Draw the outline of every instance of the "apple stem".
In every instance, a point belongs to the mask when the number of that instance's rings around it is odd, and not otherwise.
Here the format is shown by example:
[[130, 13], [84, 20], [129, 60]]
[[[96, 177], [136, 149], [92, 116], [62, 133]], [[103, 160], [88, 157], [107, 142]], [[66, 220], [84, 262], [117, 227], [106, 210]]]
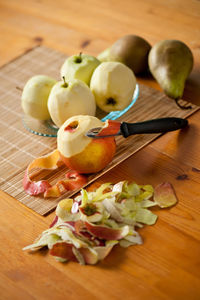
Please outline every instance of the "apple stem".
[[65, 76], [62, 77], [64, 82], [62, 85], [62, 87], [67, 88], [68, 86], [67, 82], [65, 80]]
[[81, 53], [80, 51], [79, 56], [76, 57], [75, 63], [81, 63], [82, 61], [82, 51]]

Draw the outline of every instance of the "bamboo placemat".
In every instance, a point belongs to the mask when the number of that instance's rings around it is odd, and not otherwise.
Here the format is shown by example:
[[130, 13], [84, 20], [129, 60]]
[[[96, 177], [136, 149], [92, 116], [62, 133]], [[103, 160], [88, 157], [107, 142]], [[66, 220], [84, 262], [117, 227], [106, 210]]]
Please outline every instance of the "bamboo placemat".
[[[59, 200], [63, 198], [72, 196], [75, 192], [66, 192], [63, 196], [58, 199], [44, 199], [40, 197], [32, 197], [28, 195], [23, 191], [22, 182], [25, 170], [28, 164], [37, 157], [48, 153], [56, 148], [56, 138], [52, 138], [37, 136], [29, 132], [23, 127], [22, 120], [23, 115], [20, 102], [21, 98], [21, 91], [17, 88], [22, 88], [28, 79], [34, 75], [40, 74], [49, 75], [59, 80], [59, 71], [61, 66], [66, 58], [66, 56], [56, 51], [42, 46], [35, 48], [7, 64], [0, 69], [0, 134], [0, 159], [1, 163], [0, 176], [0, 188], [7, 193], [12, 196], [25, 205], [42, 215], [46, 214], [56, 207]], [[118, 120], [130, 122], [134, 122], [161, 117], [173, 116], [185, 118], [200, 108], [193, 105], [193, 110], [182, 110], [177, 107], [173, 101], [169, 99], [162, 93], [143, 85], [140, 85], [140, 95], [135, 105], [123, 116]], [[111, 164], [105, 168], [102, 172], [89, 177], [88, 185], [90, 183], [115, 166], [146, 145], [161, 134], [150, 134], [148, 135], [136, 135], [127, 139], [121, 137], [117, 137], [117, 152]], [[49, 173], [45, 172], [42, 173], [42, 179], [48, 179], [52, 183], [56, 182], [59, 178], [63, 178], [65, 173], [68, 171], [66, 167], [62, 167], [58, 171]]]

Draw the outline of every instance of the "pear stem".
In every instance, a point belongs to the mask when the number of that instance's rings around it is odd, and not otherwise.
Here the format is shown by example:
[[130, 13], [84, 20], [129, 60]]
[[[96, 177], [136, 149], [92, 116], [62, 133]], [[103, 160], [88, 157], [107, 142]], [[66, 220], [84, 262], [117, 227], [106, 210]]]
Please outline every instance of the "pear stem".
[[185, 106], [180, 104], [179, 101], [181, 99], [178, 98], [174, 100], [176, 101], [175, 102], [178, 107], [182, 109], [192, 109], [192, 106], [191, 105]]
[[64, 82], [62, 85], [62, 87], [67, 88], [68, 86], [67, 82], [65, 80], [65, 76], [62, 77]]

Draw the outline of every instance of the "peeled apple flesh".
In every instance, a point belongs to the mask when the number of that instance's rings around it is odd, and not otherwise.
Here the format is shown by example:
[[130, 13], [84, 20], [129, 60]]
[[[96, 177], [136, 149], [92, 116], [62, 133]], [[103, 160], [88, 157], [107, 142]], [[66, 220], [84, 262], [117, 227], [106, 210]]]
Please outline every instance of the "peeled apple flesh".
[[22, 99], [21, 105], [22, 103], [22, 108], [25, 114], [39, 120], [46, 120], [50, 119], [50, 116], [47, 105], [49, 95], [52, 88], [56, 83], [56, 80], [48, 76], [44, 75], [36, 75], [29, 79], [24, 87], [22, 94]]
[[134, 74], [132, 70], [125, 65], [119, 62], [103, 62], [96, 68], [91, 78], [90, 87], [95, 97], [96, 103], [103, 111], [108, 112], [125, 109], [123, 108], [127, 107], [131, 103], [133, 95], [136, 85], [136, 79]]
[[78, 115], [90, 115], [94, 116], [96, 111], [96, 105], [95, 101], [94, 96], [88, 86], [83, 82], [74, 78], [73, 80], [66, 82], [59, 81], [53, 88], [50, 94], [48, 101], [48, 108], [52, 119], [55, 124], [59, 127], [68, 119], [73, 116]]

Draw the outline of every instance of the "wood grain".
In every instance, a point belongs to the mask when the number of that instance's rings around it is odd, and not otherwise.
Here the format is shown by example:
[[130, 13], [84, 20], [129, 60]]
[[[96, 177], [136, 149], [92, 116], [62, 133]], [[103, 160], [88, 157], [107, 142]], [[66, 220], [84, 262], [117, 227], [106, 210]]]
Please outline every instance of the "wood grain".
[[[1, 254], [10, 262], [5, 264], [2, 273], [10, 280], [14, 280], [19, 288], [34, 294], [36, 298], [48, 298], [53, 291], [45, 288], [46, 284], [51, 285], [56, 282], [55, 295], [60, 300], [66, 294], [71, 300], [82, 295], [82, 299], [106, 299], [120, 299], [124, 293], [131, 300], [134, 293], [138, 299], [142, 299], [150, 293], [150, 299], [185, 299], [196, 299], [200, 296], [199, 285], [199, 244], [200, 240], [199, 225], [200, 224], [198, 199], [199, 193], [195, 192], [198, 178], [195, 172], [191, 171], [187, 164], [182, 163], [181, 170], [178, 163], [166, 155], [155, 150], [148, 146], [115, 168], [115, 172], [109, 172], [101, 178], [102, 182], [111, 181], [115, 182], [120, 179], [134, 180], [140, 183], [150, 183], [155, 185], [161, 181], [171, 181], [176, 191], [179, 202], [177, 206], [170, 209], [154, 211], [160, 216], [156, 225], [143, 228], [140, 232], [145, 242], [142, 246], [132, 247], [126, 250], [116, 247], [110, 256], [101, 263], [93, 267], [82, 267], [75, 263], [71, 263], [63, 265], [57, 263], [45, 252], [33, 254], [22, 253], [21, 248], [32, 241], [39, 233], [47, 227], [53, 217], [51, 214], [46, 218], [42, 218], [28, 210], [24, 210], [22, 206], [9, 197], [3, 196], [3, 209], [1, 218], [3, 231], [3, 248], [8, 249]], [[190, 173], [189, 179], [182, 181], [177, 179], [181, 171]], [[41, 267], [43, 276], [47, 279], [46, 283], [40, 278]], [[20, 234], [22, 228], [27, 228], [25, 232]], [[13, 218], [11, 211], [15, 211], [15, 218]], [[34, 277], [34, 285], [29, 279]], [[111, 284], [114, 289], [108, 289]], [[13, 248], [12, 242], [17, 243]], [[58, 288], [62, 289], [62, 296]], [[10, 256], [15, 257], [14, 261]], [[3, 219], [3, 214], [7, 216]], [[95, 290], [91, 287], [95, 286]]]
[[[200, 121], [200, 111], [189, 118], [191, 125], [185, 134], [169, 133], [161, 137], [129, 158], [99, 179], [98, 182], [112, 181], [116, 182], [123, 179], [134, 180], [140, 183], [150, 183], [154, 185], [163, 181], [170, 181], [174, 186], [179, 202], [174, 208], [155, 211], [160, 216], [155, 226], [144, 227], [140, 232], [144, 240], [144, 245], [131, 247], [126, 250], [116, 247], [104, 261], [96, 266], [81, 266], [75, 263], [63, 264], [58, 263], [45, 252], [37, 253], [32, 255], [22, 252], [21, 248], [30, 243], [41, 231], [45, 229], [54, 217], [54, 212], [45, 218], [26, 208], [15, 199], [0, 191], [0, 224], [1, 228], [0, 243], [1, 266], [0, 271], [0, 300], [25, 299], [107, 299], [135, 299], [200, 300], [200, 222], [199, 218], [200, 196], [200, 147], [199, 143]], [[195, 60], [194, 68], [186, 84], [184, 99], [200, 104], [200, 53], [199, 49], [200, 23], [200, 2], [196, 0], [177, 0], [173, 1], [149, 0], [140, 1], [88, 0], [82, 1], [54, 0], [0, 0], [0, 64], [2, 65], [36, 45], [41, 44], [50, 47], [69, 55], [82, 51], [96, 55], [124, 34], [131, 33], [141, 35], [153, 44], [162, 39], [173, 38], [182, 40], [191, 47]], [[138, 78], [139, 82], [159, 89], [158, 84], [150, 77]]]
[[[96, 55], [109, 46], [118, 38], [126, 34], [136, 34], [140, 35], [149, 41], [152, 45], [162, 39], [179, 39], [188, 44], [194, 54], [195, 62], [194, 68], [188, 80], [183, 98], [196, 104], [200, 103], [200, 53], [199, 49], [200, 21], [200, 3], [196, 0], [182, 0], [170, 1], [169, 5], [163, 1], [159, 0], [144, 1], [136, 0], [133, 1], [129, 0], [124, 5], [122, 1], [113, 1], [85, 0], [83, 5], [81, 0], [72, 1], [68, 0], [60, 0], [56, 1], [50, 0], [10, 0], [8, 1], [0, 1], [0, 22], [1, 26], [0, 35], [1, 40], [0, 53], [0, 65], [22, 53], [31, 47], [39, 44], [43, 44], [70, 55], [82, 51]], [[152, 78], [140, 78], [141, 83], [146, 83], [151, 86], [160, 89], [158, 85]]]

